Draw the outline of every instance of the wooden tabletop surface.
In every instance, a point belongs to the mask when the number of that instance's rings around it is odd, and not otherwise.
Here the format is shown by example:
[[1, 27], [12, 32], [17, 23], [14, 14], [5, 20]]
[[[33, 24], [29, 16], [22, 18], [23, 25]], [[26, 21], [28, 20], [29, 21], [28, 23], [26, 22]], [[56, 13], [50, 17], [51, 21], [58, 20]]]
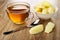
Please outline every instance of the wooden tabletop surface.
[[[6, 11], [3, 9], [2, 8], [3, 12], [1, 13], [0, 14], [0, 40], [60, 40], [60, 11], [59, 0], [58, 3], [58, 7], [59, 9], [55, 16], [52, 18], [52, 20], [56, 25], [54, 29], [51, 33], [48, 34], [43, 32], [35, 35], [31, 35], [29, 32], [29, 29], [31, 28], [25, 28], [27, 27], [24, 28], [20, 27], [20, 25], [17, 25], [12, 22], [11, 21], [8, 17]], [[15, 32], [8, 35], [4, 35], [3, 33], [7, 31], [13, 30], [13, 28], [22, 28], [20, 31]], [[46, 25], [46, 23], [50, 21], [51, 20], [46, 20], [48, 21], [44, 21], [43, 24]]]

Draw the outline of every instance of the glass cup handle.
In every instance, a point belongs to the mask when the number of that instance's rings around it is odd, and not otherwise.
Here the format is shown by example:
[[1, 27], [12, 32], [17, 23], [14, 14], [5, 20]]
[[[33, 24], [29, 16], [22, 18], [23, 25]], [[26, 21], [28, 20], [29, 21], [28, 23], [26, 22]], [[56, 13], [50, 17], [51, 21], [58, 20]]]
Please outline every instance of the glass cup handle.
[[32, 23], [34, 22], [34, 15], [31, 11], [29, 14], [29, 16], [26, 20], [26, 23], [27, 27], [32, 27], [31, 24]]
[[37, 15], [36, 14], [36, 13], [31, 12], [30, 11], [29, 16], [26, 21], [27, 27], [33, 27], [31, 25], [35, 20], [39, 19]]

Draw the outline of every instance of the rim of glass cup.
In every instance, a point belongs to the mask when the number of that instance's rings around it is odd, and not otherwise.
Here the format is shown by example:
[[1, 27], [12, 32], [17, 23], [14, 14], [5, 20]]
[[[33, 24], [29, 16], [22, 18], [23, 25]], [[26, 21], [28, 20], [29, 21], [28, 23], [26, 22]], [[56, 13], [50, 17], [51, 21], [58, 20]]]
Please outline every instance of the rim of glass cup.
[[[15, 5], [24, 5], [28, 7], [29, 9], [28, 8], [27, 12], [30, 11], [30, 4], [26, 2], [12, 2], [14, 3], [9, 3], [7, 6], [7, 8]], [[7, 10], [9, 13], [8, 9]]]
[[22, 4], [27, 6], [30, 7], [30, 4], [26, 2], [12, 2], [14, 3], [9, 3], [7, 6], [7, 8], [11, 6], [19, 4], [22, 5]]

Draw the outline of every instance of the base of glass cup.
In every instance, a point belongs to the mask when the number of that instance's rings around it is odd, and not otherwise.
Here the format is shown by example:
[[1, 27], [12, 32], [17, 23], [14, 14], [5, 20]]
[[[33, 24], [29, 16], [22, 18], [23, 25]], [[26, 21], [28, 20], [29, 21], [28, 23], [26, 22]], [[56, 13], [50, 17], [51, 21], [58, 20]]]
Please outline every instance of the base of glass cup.
[[21, 24], [19, 25], [25, 24], [25, 21], [21, 22], [16, 22], [18, 23], [12, 22], [15, 24]]

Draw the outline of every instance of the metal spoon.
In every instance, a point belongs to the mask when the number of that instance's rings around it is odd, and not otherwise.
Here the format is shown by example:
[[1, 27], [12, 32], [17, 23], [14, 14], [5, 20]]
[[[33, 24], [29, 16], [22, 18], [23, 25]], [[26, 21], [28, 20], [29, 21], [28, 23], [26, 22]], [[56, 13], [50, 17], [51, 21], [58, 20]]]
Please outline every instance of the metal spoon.
[[38, 25], [40, 21], [40, 19], [35, 20], [31, 25], [34, 26]]

